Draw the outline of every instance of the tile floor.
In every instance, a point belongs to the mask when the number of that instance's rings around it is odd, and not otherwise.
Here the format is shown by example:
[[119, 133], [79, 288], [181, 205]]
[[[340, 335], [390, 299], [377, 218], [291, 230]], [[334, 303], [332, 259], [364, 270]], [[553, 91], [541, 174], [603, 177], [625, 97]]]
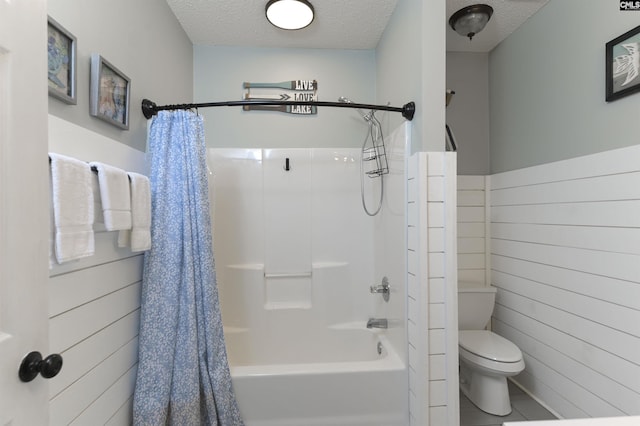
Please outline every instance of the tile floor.
[[556, 419], [556, 417], [516, 386], [509, 381], [509, 388], [511, 403], [513, 409], [512, 413], [507, 416], [494, 416], [482, 411], [474, 405], [460, 392], [460, 426], [499, 426], [508, 421], [545, 420], [549, 420]]

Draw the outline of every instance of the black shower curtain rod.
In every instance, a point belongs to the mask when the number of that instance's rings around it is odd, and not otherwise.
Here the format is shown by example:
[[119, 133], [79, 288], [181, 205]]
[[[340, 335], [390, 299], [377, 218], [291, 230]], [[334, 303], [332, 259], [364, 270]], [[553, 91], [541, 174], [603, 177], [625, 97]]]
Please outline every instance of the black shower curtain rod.
[[149, 119], [159, 111], [166, 110], [193, 109], [199, 108], [225, 106], [245, 106], [249, 105], [268, 106], [294, 105], [335, 107], [346, 108], [356, 108], [368, 110], [379, 110], [396, 112], [400, 112], [404, 118], [410, 121], [413, 119], [415, 111], [415, 102], [410, 102], [401, 107], [395, 107], [384, 105], [376, 105], [355, 103], [339, 102], [313, 101], [293, 101], [271, 100], [248, 100], [182, 104], [167, 105], [159, 106], [154, 102], [147, 99], [143, 99], [142, 104], [142, 111], [145, 118]]

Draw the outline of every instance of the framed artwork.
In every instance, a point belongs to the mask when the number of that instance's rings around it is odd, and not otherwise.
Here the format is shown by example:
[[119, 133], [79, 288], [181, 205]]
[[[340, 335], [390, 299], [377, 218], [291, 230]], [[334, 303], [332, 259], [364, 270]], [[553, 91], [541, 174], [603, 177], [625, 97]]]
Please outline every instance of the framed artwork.
[[640, 91], [640, 26], [637, 27], [606, 43], [606, 102], [613, 101], [636, 92]]
[[91, 59], [90, 96], [90, 114], [125, 130], [129, 130], [129, 114], [130, 92], [131, 82], [129, 78], [110, 63], [98, 54], [92, 54]]
[[48, 66], [48, 91], [49, 95], [69, 104], [77, 104], [76, 91], [76, 38], [52, 18], [48, 16], [48, 36], [47, 40]]

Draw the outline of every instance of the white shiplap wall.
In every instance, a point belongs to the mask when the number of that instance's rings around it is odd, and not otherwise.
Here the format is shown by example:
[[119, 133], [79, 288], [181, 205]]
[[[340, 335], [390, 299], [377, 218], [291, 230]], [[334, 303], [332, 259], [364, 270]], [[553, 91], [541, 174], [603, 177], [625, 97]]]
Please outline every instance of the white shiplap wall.
[[640, 145], [626, 148], [498, 174], [491, 177], [491, 248], [492, 284], [499, 288], [492, 329], [517, 344], [524, 353], [526, 368], [515, 380], [564, 418], [640, 415]]
[[455, 153], [416, 153], [409, 159], [408, 174], [408, 305], [410, 424], [417, 426], [446, 426], [459, 424], [457, 328], [456, 205], [456, 180]]
[[[104, 225], [98, 222], [94, 226], [96, 242], [95, 256], [54, 266], [51, 270], [49, 282], [50, 352], [63, 355], [64, 365], [59, 375], [49, 381], [50, 391], [50, 425], [130, 425], [132, 398], [137, 362], [140, 291], [142, 272], [142, 255], [117, 246], [117, 232], [105, 232]], [[131, 171], [146, 173], [144, 154], [117, 142], [53, 116], [49, 116], [49, 151], [71, 156], [86, 161], [101, 161]], [[93, 186], [97, 190], [97, 177], [93, 175]], [[102, 206], [96, 202], [96, 213]]]
[[488, 265], [486, 248], [488, 241], [486, 202], [487, 195], [486, 184], [490, 178], [485, 176], [473, 175], [458, 176], [457, 182], [458, 228], [458, 279], [461, 281], [485, 284], [489, 281], [487, 275]]

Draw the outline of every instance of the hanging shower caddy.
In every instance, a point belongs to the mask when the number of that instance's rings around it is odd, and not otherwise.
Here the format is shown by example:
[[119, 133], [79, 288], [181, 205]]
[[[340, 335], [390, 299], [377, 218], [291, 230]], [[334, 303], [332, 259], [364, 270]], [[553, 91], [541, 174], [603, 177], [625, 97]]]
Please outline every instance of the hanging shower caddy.
[[373, 146], [363, 149], [362, 153], [364, 162], [372, 165], [371, 169], [365, 172], [369, 178], [376, 178], [389, 173], [388, 163], [385, 145], [383, 137], [373, 141]]

